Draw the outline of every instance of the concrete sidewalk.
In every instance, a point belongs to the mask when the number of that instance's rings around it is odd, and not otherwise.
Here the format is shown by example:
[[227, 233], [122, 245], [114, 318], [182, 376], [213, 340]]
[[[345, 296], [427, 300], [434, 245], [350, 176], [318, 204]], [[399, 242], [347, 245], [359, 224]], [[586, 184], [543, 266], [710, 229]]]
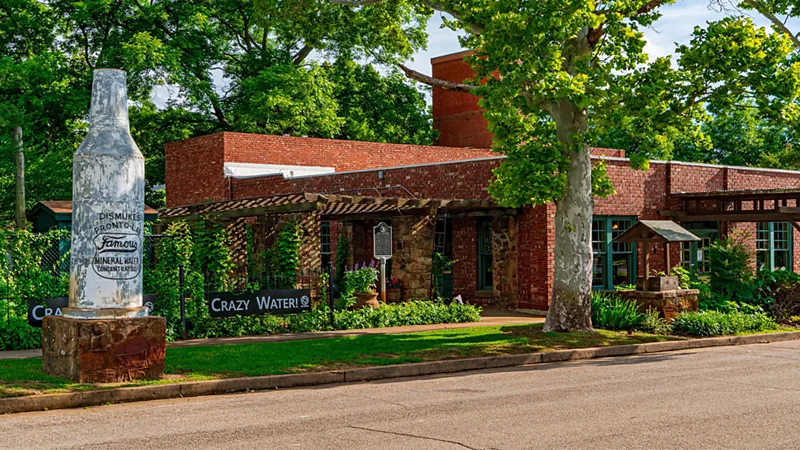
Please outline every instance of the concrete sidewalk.
[[[407, 333], [488, 326], [507, 325], [521, 325], [543, 323], [545, 318], [512, 311], [488, 309], [481, 312], [482, 322], [445, 324], [420, 325], [352, 330], [325, 331], [302, 333], [288, 333], [272, 335], [223, 338], [195, 339], [168, 343], [168, 348], [173, 348], [218, 345], [269, 342], [276, 342], [370, 335], [401, 334]], [[6, 351], [0, 352], [0, 360], [7, 359], [20, 359], [41, 357], [41, 349], [31, 349], [33, 350]]]

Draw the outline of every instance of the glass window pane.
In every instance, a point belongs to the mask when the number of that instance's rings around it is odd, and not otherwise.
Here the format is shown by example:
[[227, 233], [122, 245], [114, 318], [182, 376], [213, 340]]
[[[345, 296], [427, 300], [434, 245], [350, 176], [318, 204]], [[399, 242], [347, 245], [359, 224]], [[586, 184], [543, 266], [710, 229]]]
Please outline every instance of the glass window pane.
[[330, 241], [330, 225], [327, 221], [321, 224], [320, 235], [321, 248], [320, 249], [321, 254], [330, 254], [331, 249], [330, 246], [331, 242]]
[[612, 278], [614, 286], [625, 285], [630, 284], [630, 261], [631, 259], [630, 255], [622, 254], [614, 254], [612, 265]]
[[594, 255], [593, 262], [593, 272], [592, 285], [596, 287], [604, 287], [605, 283], [604, 276], [605, 271], [604, 271], [606, 256], [602, 254]]
[[596, 219], [592, 221], [592, 247], [594, 255], [605, 253], [605, 242], [606, 236], [605, 225], [606, 221], [604, 219], [600, 220]]
[[774, 265], [773, 270], [787, 270], [790, 268], [789, 261], [789, 253], [786, 251], [774, 251]]

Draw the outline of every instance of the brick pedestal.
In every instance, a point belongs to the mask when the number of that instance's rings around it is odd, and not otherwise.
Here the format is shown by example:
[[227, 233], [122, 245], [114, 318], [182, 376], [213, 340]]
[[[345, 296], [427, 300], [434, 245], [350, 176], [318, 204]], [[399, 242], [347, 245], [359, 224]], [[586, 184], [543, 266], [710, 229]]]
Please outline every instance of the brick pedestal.
[[161, 377], [164, 369], [166, 321], [160, 317], [122, 318], [95, 320], [73, 319], [60, 316], [46, 316], [43, 321], [42, 335], [43, 371], [49, 374], [70, 379], [76, 382], [93, 383], [123, 382], [138, 379], [155, 379]]

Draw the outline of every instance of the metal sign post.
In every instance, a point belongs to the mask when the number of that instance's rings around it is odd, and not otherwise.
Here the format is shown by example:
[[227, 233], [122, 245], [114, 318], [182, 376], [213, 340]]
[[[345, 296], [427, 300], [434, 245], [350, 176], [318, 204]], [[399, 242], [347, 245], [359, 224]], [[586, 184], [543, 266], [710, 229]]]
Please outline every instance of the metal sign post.
[[380, 274], [381, 296], [381, 301], [386, 303], [386, 261], [392, 257], [392, 227], [383, 222], [381, 222], [373, 228], [374, 257], [380, 260]]

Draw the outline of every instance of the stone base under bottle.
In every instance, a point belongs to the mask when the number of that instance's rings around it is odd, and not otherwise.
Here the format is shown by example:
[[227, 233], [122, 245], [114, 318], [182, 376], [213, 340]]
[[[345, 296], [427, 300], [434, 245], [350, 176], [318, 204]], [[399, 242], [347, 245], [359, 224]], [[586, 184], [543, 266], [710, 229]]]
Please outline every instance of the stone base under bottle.
[[45, 373], [83, 383], [100, 383], [123, 382], [139, 379], [158, 379], [163, 375], [166, 344], [166, 319], [159, 317], [113, 318], [103, 319], [81, 319], [59, 316], [46, 316], [43, 320], [42, 335], [43, 369]]

